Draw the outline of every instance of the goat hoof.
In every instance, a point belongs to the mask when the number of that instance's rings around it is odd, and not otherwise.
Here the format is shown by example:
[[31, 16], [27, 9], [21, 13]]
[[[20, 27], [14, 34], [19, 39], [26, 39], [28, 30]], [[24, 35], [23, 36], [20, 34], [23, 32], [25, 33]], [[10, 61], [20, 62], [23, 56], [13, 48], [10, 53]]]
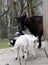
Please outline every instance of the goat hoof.
[[48, 54], [47, 57], [48, 59]]
[[29, 54], [29, 53], [30, 52], [26, 53]]
[[17, 60], [17, 57], [14, 59]]
[[24, 56], [23, 57], [24, 59]]

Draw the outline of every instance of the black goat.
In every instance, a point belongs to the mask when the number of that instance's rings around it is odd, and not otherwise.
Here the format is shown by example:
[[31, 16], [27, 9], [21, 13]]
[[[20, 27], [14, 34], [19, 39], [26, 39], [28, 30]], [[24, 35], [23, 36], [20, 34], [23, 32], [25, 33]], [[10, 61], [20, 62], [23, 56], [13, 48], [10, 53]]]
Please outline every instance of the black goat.
[[39, 45], [38, 48], [42, 47], [41, 46], [41, 37], [43, 34], [43, 16], [38, 16], [26, 17], [26, 13], [24, 16], [21, 16], [16, 18], [19, 23], [20, 21], [21, 27], [21, 29], [24, 30], [25, 29], [24, 26], [26, 26], [33, 35], [38, 36], [39, 41]]

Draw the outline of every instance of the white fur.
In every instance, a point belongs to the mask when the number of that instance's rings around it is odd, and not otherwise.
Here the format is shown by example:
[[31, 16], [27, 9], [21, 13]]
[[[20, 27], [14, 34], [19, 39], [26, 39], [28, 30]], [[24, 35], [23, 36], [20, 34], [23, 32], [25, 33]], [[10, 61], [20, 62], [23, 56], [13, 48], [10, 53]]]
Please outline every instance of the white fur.
[[[34, 47], [34, 41], [38, 40], [37, 39], [34, 35], [30, 35], [24, 34], [26, 35], [23, 35], [17, 38], [15, 45], [12, 49], [12, 50], [16, 49], [16, 56], [17, 58], [20, 50], [21, 49], [22, 50], [23, 48], [24, 52], [25, 59], [27, 59], [27, 52], [30, 51], [33, 55], [34, 56], [35, 56]], [[25, 54], [25, 52], [26, 52], [26, 53]]]

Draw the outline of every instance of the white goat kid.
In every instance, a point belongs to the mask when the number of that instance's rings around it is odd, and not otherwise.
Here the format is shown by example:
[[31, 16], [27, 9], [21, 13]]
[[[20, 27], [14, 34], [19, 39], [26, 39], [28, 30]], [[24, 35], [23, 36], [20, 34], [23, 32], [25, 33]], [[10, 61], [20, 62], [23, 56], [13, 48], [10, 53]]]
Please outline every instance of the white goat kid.
[[32, 54], [35, 58], [34, 46], [34, 41], [38, 40], [37, 39], [34, 35], [30, 35], [24, 34], [26, 35], [23, 35], [17, 38], [15, 45], [12, 49], [12, 50], [16, 49], [16, 60], [19, 54], [20, 49], [23, 50], [23, 55], [24, 53], [23, 58], [27, 59], [27, 53], [28, 51], [32, 51]]

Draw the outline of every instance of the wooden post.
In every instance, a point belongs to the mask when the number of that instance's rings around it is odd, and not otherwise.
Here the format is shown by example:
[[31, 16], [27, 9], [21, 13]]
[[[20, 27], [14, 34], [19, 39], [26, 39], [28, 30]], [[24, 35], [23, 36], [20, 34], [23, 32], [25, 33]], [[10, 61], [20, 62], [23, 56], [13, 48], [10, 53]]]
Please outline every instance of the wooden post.
[[43, 0], [43, 33], [46, 39], [48, 39], [48, 0]]

